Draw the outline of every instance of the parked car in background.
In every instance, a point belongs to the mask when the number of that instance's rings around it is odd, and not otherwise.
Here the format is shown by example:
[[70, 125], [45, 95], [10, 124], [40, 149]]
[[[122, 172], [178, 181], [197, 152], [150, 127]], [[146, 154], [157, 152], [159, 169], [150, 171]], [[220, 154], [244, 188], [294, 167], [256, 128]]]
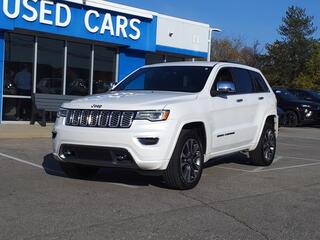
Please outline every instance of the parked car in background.
[[284, 110], [279, 107], [277, 107], [277, 112], [279, 119], [279, 126], [285, 126], [286, 122], [286, 114]]
[[302, 100], [305, 100], [320, 103], [320, 92], [315, 91], [307, 89], [287, 89], [298, 98]]
[[278, 106], [285, 111], [286, 119], [284, 125], [288, 127], [295, 127], [299, 125], [310, 124], [317, 124], [320, 120], [320, 105], [319, 103], [303, 100], [300, 99], [293, 94], [286, 88], [273, 88], [277, 98], [278, 102]]
[[56, 94], [61, 94], [61, 91], [63, 82], [61, 78], [42, 78], [37, 84], [36, 89], [38, 94], [39, 93]]

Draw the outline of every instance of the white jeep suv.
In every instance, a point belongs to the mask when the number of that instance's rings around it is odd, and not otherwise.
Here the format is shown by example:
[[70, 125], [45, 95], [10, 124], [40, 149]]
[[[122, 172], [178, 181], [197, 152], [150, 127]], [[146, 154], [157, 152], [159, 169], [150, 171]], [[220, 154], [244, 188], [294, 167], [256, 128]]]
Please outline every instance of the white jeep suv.
[[58, 117], [53, 130], [53, 153], [67, 175], [76, 178], [88, 178], [96, 174], [100, 167], [116, 167], [137, 170], [147, 173], [154, 172], [162, 174], [168, 186], [178, 189], [190, 189], [197, 185], [200, 179], [205, 162], [215, 157], [242, 151], [248, 152], [253, 165], [266, 166], [271, 164], [274, 158], [276, 149], [276, 139], [278, 132], [278, 121], [275, 95], [260, 71], [247, 66], [224, 62], [198, 62], [192, 63], [182, 62], [178, 63], [159, 64], [142, 67], [117, 84], [111, 91], [104, 94], [89, 96], [67, 103], [63, 104], [58, 113]]

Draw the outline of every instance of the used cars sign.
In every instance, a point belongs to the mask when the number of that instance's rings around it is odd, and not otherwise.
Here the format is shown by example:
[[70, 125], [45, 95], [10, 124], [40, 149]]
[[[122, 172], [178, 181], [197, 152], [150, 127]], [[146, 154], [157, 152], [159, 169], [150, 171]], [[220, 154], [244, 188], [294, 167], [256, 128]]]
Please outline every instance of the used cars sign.
[[155, 46], [156, 26], [155, 20], [141, 17], [133, 16], [129, 14], [121, 14], [103, 9], [93, 8], [64, 1], [36, 0], [2, 0], [2, 11], [0, 14], [0, 28], [7, 29], [20, 28], [55, 33], [58, 31], [63, 34], [76, 37], [112, 42], [117, 44], [126, 45], [134, 49], [145, 50], [154, 50]]

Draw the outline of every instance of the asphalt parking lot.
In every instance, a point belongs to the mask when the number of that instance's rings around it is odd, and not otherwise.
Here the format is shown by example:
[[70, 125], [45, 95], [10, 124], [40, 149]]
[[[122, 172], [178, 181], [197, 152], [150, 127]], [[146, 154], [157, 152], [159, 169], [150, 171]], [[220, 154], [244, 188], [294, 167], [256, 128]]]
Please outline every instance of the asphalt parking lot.
[[203, 177], [197, 188], [189, 191], [179, 191], [166, 189], [159, 178], [140, 176], [134, 173], [117, 170], [102, 170], [96, 178], [90, 181], [67, 179], [50, 155], [51, 145], [49, 138], [16, 139], [0, 139], [0, 239], [154, 239], [254, 239], [320, 239], [320, 128], [305, 127], [293, 129], [281, 128], [276, 161], [271, 167], [265, 168], [257, 167], [247, 164], [243, 155], [235, 155], [212, 160], [204, 171]]

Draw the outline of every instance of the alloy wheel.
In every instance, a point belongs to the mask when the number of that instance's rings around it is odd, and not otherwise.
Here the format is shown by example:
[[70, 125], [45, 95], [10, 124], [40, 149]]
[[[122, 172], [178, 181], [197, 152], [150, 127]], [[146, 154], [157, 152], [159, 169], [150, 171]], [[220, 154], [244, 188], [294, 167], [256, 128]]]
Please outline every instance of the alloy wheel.
[[197, 140], [193, 139], [188, 139], [183, 146], [180, 157], [180, 167], [182, 175], [183, 178], [186, 183], [191, 183], [195, 181], [199, 175], [200, 174], [201, 166], [201, 152], [200, 145]]
[[272, 161], [275, 154], [276, 148], [276, 139], [274, 131], [270, 129], [267, 129], [265, 132], [263, 144], [263, 153], [265, 160], [270, 161]]

